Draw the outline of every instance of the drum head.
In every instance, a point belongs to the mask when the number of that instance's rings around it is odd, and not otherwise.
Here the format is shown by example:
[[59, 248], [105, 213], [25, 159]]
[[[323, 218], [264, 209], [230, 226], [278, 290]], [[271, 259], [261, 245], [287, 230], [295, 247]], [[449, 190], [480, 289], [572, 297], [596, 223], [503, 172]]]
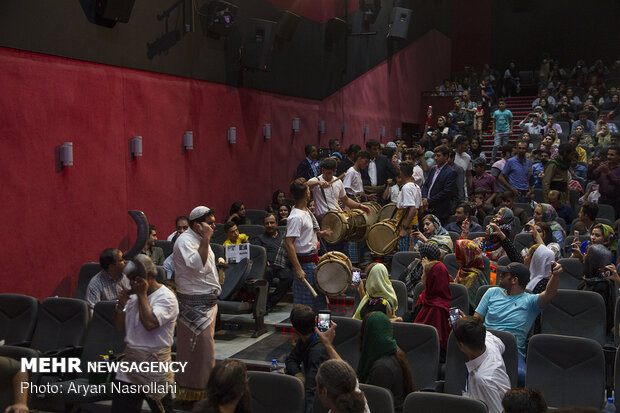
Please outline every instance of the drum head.
[[387, 219], [391, 219], [395, 209], [396, 209], [396, 204], [394, 203], [390, 203], [383, 206], [379, 214], [379, 221], [382, 221]]
[[345, 292], [351, 283], [352, 273], [345, 263], [339, 260], [327, 260], [317, 264], [314, 281], [317, 289], [327, 296], [335, 296], [340, 295]]
[[346, 233], [348, 229], [348, 224], [345, 216], [342, 212], [338, 211], [331, 211], [326, 213], [322, 220], [321, 225], [322, 230], [332, 229], [332, 234], [323, 238], [329, 243], [337, 243], [343, 241], [345, 238]]

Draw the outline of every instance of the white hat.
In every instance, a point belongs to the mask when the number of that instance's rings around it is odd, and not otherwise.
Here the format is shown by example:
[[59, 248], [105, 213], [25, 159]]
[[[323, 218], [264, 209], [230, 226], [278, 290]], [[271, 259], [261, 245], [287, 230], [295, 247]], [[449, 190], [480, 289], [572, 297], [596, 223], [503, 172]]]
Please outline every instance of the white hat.
[[205, 206], [199, 206], [194, 208], [191, 212], [189, 216], [190, 221], [197, 219], [211, 212], [211, 209]]

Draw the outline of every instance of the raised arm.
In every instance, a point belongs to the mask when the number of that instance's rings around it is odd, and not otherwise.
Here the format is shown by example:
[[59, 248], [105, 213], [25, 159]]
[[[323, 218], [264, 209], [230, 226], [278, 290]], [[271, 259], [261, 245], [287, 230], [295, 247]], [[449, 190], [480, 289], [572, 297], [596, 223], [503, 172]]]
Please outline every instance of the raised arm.
[[552, 264], [552, 274], [549, 280], [545, 291], [540, 294], [538, 298], [538, 306], [542, 309], [546, 307], [553, 299], [556, 296], [559, 284], [559, 278], [563, 271], [561, 264], [554, 261]]

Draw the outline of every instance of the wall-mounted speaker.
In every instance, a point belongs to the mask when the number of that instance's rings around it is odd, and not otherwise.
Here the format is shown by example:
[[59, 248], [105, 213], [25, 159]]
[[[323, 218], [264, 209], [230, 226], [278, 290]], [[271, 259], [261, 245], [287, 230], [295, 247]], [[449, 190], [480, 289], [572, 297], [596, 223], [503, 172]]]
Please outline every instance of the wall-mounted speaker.
[[408, 34], [409, 28], [412, 12], [412, 10], [400, 7], [394, 7], [392, 10], [389, 29], [388, 33], [388, 37], [406, 39]]
[[281, 13], [278, 19], [276, 30], [276, 37], [283, 41], [291, 41], [293, 37], [298, 25], [301, 20], [300, 16], [284, 9]]
[[96, 0], [95, 5], [95, 13], [98, 20], [101, 20], [114, 23], [119, 22], [128, 23], [135, 1], [136, 0]]
[[335, 43], [337, 43], [342, 39], [346, 37], [348, 28], [347, 23], [343, 20], [335, 17], [329, 19], [325, 25], [325, 48], [330, 52], [333, 48]]
[[253, 18], [249, 22], [244, 40], [242, 52], [242, 67], [264, 70], [268, 70], [268, 62], [273, 43], [273, 38], [275, 31], [276, 22]]

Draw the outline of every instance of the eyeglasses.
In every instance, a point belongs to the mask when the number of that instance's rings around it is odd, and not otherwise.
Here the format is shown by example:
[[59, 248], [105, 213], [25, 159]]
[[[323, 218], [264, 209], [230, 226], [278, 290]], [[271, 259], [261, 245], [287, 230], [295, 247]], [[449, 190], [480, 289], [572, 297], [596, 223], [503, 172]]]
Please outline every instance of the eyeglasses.
[[190, 227], [187, 225], [183, 226], [176, 226], [176, 229], [179, 230], [186, 230]]

